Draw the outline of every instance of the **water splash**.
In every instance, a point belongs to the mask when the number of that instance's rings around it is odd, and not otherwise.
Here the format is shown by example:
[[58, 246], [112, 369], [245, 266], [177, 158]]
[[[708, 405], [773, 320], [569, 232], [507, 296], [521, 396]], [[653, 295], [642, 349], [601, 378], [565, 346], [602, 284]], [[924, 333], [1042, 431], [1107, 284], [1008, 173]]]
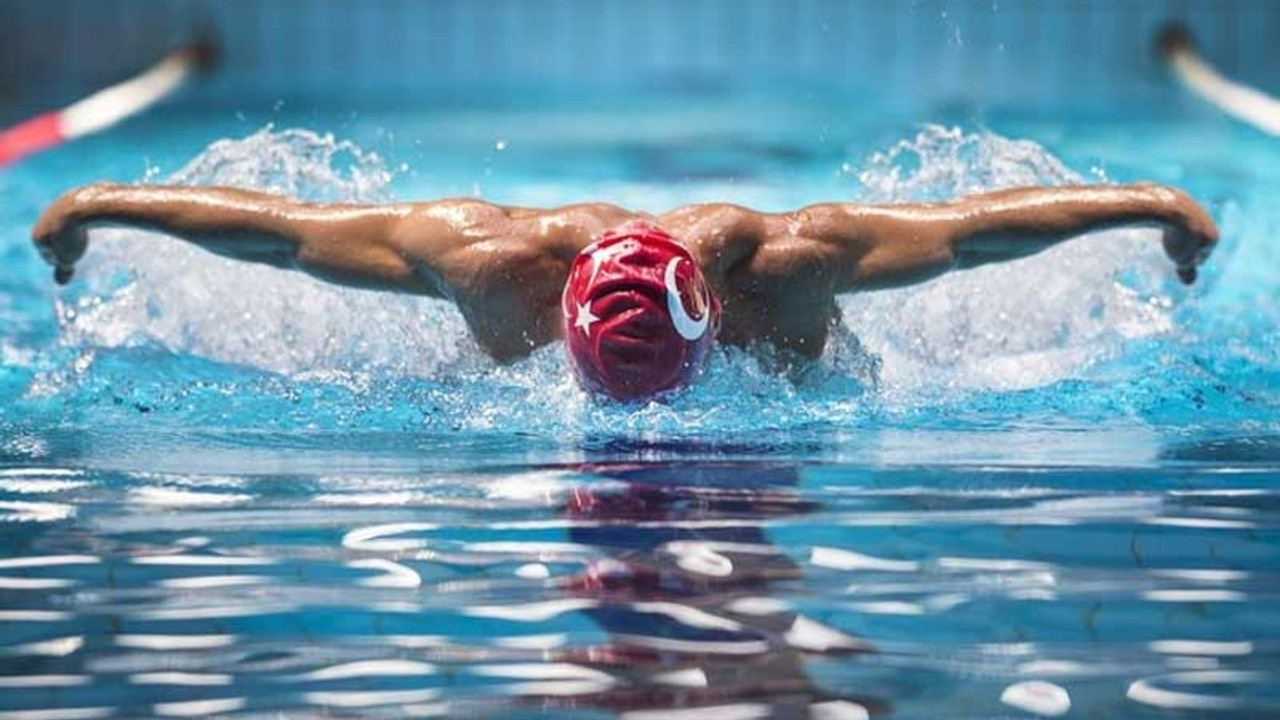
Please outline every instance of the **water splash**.
[[288, 129], [276, 132], [270, 125], [240, 140], [226, 139], [214, 142], [207, 149], [170, 177], [169, 183], [179, 185], [223, 185], [261, 190], [315, 201], [372, 202], [388, 199], [387, 187], [393, 178], [380, 156], [365, 151], [349, 141], [338, 141], [330, 134], [321, 135], [305, 129]]
[[1082, 182], [1081, 178], [1042, 146], [1032, 141], [1006, 138], [990, 132], [967, 133], [960, 129], [929, 124], [922, 127], [915, 137], [902, 140], [887, 150], [875, 153], [866, 161], [857, 176], [863, 188], [858, 200], [870, 203], [888, 203], [912, 201], [943, 201], [959, 196], [1002, 188], [1039, 185], [1064, 185]]
[[[1092, 363], [1118, 352], [1126, 340], [1170, 331], [1172, 301], [1158, 290], [1169, 272], [1154, 231], [1111, 231], [1054, 248], [1029, 259], [951, 274], [922, 286], [845, 298], [841, 304], [845, 321], [884, 362], [884, 379], [894, 386], [910, 388], [932, 385], [1001, 389], [1032, 387], [1075, 376]], [[1012, 140], [987, 132], [973, 134], [933, 125], [885, 152], [873, 155], [859, 175], [867, 202], [939, 201], [962, 195], [1020, 186], [1077, 184], [1083, 181], [1040, 145], [1027, 140]]]
[[[337, 378], [344, 373], [381, 371], [393, 374], [425, 375], [480, 353], [467, 341], [460, 314], [443, 303], [329, 286], [302, 275], [222, 259], [181, 243], [160, 241], [135, 231], [106, 231], [96, 240], [83, 274], [90, 280], [58, 309], [65, 340], [76, 347], [111, 347], [146, 344], [275, 372]], [[218, 185], [263, 190], [316, 200], [375, 202], [387, 199], [391, 175], [380, 158], [346, 142], [304, 130], [275, 131], [269, 127], [243, 139], [217, 141], [170, 178], [170, 183], [186, 185]]]
[[[272, 407], [269, 414], [303, 423], [383, 426], [383, 421], [481, 431], [529, 427], [589, 432], [598, 427], [640, 436], [751, 430], [765, 416], [784, 428], [819, 422], [856, 422], [878, 411], [864, 389], [880, 385], [900, 408], [936, 402], [937, 390], [1035, 387], [1078, 376], [1087, 366], [1120, 350], [1126, 340], [1168, 331], [1171, 302], [1152, 291], [1163, 268], [1157, 245], [1142, 233], [1110, 233], [1013, 264], [955, 274], [921, 287], [842, 299], [843, 320], [821, 361], [812, 367], [779, 373], [772, 363], [733, 349], [720, 350], [704, 382], [666, 404], [624, 409], [590, 402], [570, 383], [559, 348], [547, 348], [513, 367], [496, 367], [471, 343], [460, 315], [448, 303], [332, 287], [301, 275], [227, 261], [179, 243], [157, 241], [130, 230], [105, 233], [86, 268], [87, 283], [59, 306], [64, 340], [84, 352], [75, 372], [93, 366], [98, 348], [150, 348], [288, 375], [286, 383], [218, 379], [201, 385], [209, 393], [242, 403], [244, 394], [281, 394], [291, 413]], [[885, 202], [936, 199], [1001, 187], [1079, 182], [1079, 178], [1037, 143], [931, 126], [866, 162], [860, 176], [864, 201]], [[380, 159], [344, 142], [303, 130], [276, 131], [268, 128], [242, 139], [218, 141], [169, 179], [175, 183], [229, 185], [275, 191], [315, 199], [376, 202], [387, 199], [390, 175]], [[158, 401], [182, 407], [184, 398], [130, 376], [140, 408]], [[121, 403], [120, 367], [85, 385]], [[332, 415], [317, 408], [334, 404], [334, 395], [307, 388], [341, 387], [343, 410]], [[227, 419], [222, 408], [216, 413], [189, 411], [190, 417]], [[200, 377], [211, 371], [198, 365], [184, 370]], [[546, 417], [544, 407], [561, 408], [555, 419]]]

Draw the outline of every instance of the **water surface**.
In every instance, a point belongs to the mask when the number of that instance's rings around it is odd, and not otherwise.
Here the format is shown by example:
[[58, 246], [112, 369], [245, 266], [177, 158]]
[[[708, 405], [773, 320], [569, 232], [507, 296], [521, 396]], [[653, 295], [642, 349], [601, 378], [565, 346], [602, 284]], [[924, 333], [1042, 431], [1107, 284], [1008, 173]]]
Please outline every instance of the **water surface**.
[[[843, 105], [742, 100], [601, 109], [551, 106], [522, 114], [457, 109], [364, 118], [281, 114], [148, 119], [0, 175], [0, 621], [0, 718], [445, 716], [449, 717], [988, 718], [1063, 711], [1078, 717], [1277, 717], [1280, 418], [1280, 251], [1276, 242], [1280, 150], [1244, 129], [1138, 115], [1041, 122], [1011, 116], [927, 127]], [[508, 368], [490, 364], [467, 339], [458, 313], [440, 302], [341, 290], [267, 268], [249, 268], [134, 232], [103, 233], [73, 286], [55, 291], [26, 237], [40, 207], [67, 186], [100, 178], [242, 185], [314, 197], [368, 201], [476, 193], [497, 201], [544, 205], [598, 198], [658, 212], [684, 202], [727, 200], [775, 210], [827, 199], [924, 200], [1013, 185], [1150, 179], [1183, 184], [1220, 219], [1225, 240], [1195, 288], [1177, 286], [1151, 232], [1104, 233], [1015, 264], [954, 275], [922, 288], [842, 299], [842, 324], [819, 364], [782, 372], [747, 352], [721, 350], [701, 383], [666, 403], [635, 407], [595, 404], [575, 389], [554, 346]]]

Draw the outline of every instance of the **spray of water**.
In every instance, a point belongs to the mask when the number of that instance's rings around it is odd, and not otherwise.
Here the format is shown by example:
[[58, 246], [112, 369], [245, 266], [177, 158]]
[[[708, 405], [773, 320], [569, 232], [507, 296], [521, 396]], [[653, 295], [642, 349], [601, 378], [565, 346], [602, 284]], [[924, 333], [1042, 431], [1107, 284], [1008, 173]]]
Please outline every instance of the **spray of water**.
[[[1021, 261], [951, 274], [924, 286], [852, 297], [842, 301], [845, 322], [884, 362], [885, 383], [908, 388], [941, 383], [965, 387], [1003, 389], [1031, 387], [1074, 376], [1091, 363], [1117, 352], [1125, 340], [1165, 332], [1171, 328], [1170, 300], [1157, 291], [1168, 271], [1153, 230], [1103, 232]], [[917, 136], [871, 158], [860, 175], [868, 202], [935, 201], [962, 195], [1017, 186], [1073, 184], [1083, 181], [1041, 146], [1027, 140], [1010, 140], [991, 133], [968, 134], [956, 129], [928, 125]]]
[[[1150, 291], [1161, 268], [1157, 243], [1142, 233], [1109, 233], [1013, 264], [954, 274], [926, 286], [842, 299], [843, 320], [820, 363], [780, 374], [772, 363], [734, 349], [719, 351], [705, 380], [670, 403], [625, 409], [589, 402], [569, 381], [560, 348], [547, 347], [515, 366], [499, 367], [480, 356], [456, 311], [444, 302], [331, 287], [294, 273], [230, 262], [177, 243], [117, 230], [102, 239], [78, 294], [64, 300], [59, 312], [65, 341], [82, 350], [127, 347], [151, 348], [284, 375], [280, 388], [294, 400], [301, 387], [341, 386], [351, 393], [341, 423], [357, 423], [396, 407], [416, 407], [403, 422], [478, 430], [557, 426], [572, 430], [602, 428], [634, 434], [750, 430], [764, 417], [781, 427], [865, 417], [876, 401], [918, 402], [942, 389], [1001, 389], [1033, 387], [1076, 376], [1092, 363], [1116, 352], [1127, 339], [1163, 332], [1170, 327], [1169, 301]], [[1009, 186], [1079, 182], [1079, 178], [1036, 143], [928, 126], [915, 137], [869, 159], [861, 170], [862, 202], [930, 200]], [[228, 185], [276, 191], [309, 198], [372, 202], [386, 199], [390, 174], [379, 159], [350, 144], [302, 130], [277, 131], [267, 128], [244, 139], [218, 141], [169, 179], [174, 183]], [[219, 391], [228, 396], [244, 391], [234, 384]], [[543, 408], [559, 408], [550, 419]]]
[[[177, 242], [167, 242], [132, 231], [103, 232], [84, 274], [89, 280], [83, 291], [62, 306], [60, 313], [65, 337], [75, 346], [92, 347], [151, 344], [175, 351], [287, 374], [336, 378], [351, 372], [426, 375], [479, 354], [466, 338], [461, 317], [444, 303], [333, 287], [299, 274], [225, 260]], [[300, 129], [276, 132], [269, 127], [243, 139], [217, 141], [169, 179], [173, 184], [229, 186], [263, 190], [316, 200], [375, 202], [386, 199], [391, 176], [380, 159], [348, 143]]]

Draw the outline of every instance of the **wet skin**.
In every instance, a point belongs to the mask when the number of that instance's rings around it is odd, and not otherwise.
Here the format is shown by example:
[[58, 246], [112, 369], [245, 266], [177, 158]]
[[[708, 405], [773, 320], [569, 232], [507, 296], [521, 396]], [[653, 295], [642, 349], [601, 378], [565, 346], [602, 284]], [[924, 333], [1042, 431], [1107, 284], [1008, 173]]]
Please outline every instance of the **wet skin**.
[[470, 198], [377, 205], [307, 203], [285, 197], [232, 188], [123, 185], [100, 183], [69, 191], [46, 209], [33, 230], [33, 241], [62, 284], [70, 280], [96, 226], [123, 226], [164, 233], [233, 259], [298, 270], [332, 283], [448, 299], [457, 304], [479, 345], [498, 361], [510, 362], [561, 337], [560, 296], [572, 259], [600, 233], [627, 221], [643, 219], [657, 224], [689, 248], [724, 307], [719, 340], [736, 346], [764, 342], [811, 358], [821, 353], [834, 315], [836, 295], [922, 283], [946, 272], [1025, 257], [1084, 233], [1128, 225], [1161, 228], [1164, 248], [1183, 282], [1191, 283], [1218, 239], [1218, 230], [1204, 208], [1178, 189], [1151, 184], [1010, 189], [941, 203], [870, 206], [824, 202], [786, 213], [764, 213], [729, 204], [690, 205], [654, 216], [599, 202], [544, 209], [502, 206]]

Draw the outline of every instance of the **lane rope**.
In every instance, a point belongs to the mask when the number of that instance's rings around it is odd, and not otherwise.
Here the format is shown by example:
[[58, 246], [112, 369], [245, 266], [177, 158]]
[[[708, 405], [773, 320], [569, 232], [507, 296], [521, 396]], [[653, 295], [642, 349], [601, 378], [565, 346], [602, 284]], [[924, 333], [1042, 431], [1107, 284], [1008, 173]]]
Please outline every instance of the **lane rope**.
[[71, 140], [104, 130], [119, 122], [144, 111], [173, 93], [192, 77], [209, 66], [212, 58], [212, 47], [203, 43], [174, 50], [152, 67], [129, 79], [98, 91], [60, 110], [47, 112], [0, 131], [0, 166], [11, 164], [31, 154], [59, 146]]
[[1183, 26], [1169, 25], [1160, 32], [1157, 42], [1159, 53], [1185, 87], [1226, 114], [1273, 136], [1280, 136], [1280, 100], [1254, 88], [1227, 78], [1198, 55], [1191, 33]]

